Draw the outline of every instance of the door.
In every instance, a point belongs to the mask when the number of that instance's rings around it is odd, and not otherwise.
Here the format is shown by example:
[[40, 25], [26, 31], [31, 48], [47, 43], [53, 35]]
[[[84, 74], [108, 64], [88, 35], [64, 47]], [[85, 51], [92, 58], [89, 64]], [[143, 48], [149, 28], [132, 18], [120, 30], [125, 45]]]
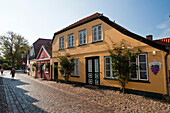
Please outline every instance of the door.
[[41, 78], [44, 78], [44, 64], [41, 64]]
[[58, 62], [55, 62], [54, 65], [54, 80], [57, 81], [58, 81]]
[[100, 81], [99, 68], [99, 57], [90, 57], [86, 58], [86, 83], [90, 85], [94, 85], [99, 86], [100, 85]]

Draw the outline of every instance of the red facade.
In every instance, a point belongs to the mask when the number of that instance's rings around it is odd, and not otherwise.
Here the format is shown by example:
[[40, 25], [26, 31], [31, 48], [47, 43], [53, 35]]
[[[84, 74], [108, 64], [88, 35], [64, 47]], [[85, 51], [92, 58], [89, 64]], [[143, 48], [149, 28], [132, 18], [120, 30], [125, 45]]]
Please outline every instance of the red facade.
[[39, 53], [37, 57], [37, 68], [38, 66], [37, 73], [37, 77], [40, 78], [50, 80], [51, 79], [50, 74], [50, 64], [49, 66], [50, 62], [50, 55], [48, 54], [48, 50], [47, 52], [44, 46], [41, 47], [43, 48], [41, 48]]

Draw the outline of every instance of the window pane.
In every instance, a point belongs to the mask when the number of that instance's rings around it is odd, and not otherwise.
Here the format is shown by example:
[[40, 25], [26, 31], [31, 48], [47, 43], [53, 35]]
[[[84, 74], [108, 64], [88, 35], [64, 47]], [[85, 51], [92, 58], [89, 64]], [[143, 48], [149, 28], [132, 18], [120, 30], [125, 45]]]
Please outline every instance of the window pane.
[[83, 39], [84, 43], [83, 41], [84, 45], [86, 42], [86, 31], [82, 32], [84, 33], [83, 36], [84, 41]]
[[146, 63], [140, 63], [140, 70], [146, 70]]
[[131, 78], [137, 78], [137, 74], [136, 71], [132, 71], [131, 76]]
[[106, 70], [110, 70], [110, 64], [106, 64]]
[[79, 35], [80, 44], [82, 44], [82, 32], [80, 32]]
[[139, 62], [146, 62], [146, 56], [144, 55], [139, 55]]
[[106, 63], [110, 63], [110, 57], [106, 57], [105, 60]]
[[62, 48], [64, 48], [64, 38], [62, 38]]
[[101, 26], [98, 26], [98, 40], [101, 40], [101, 32], [102, 34], [101, 30]]
[[72, 35], [72, 45], [70, 46], [74, 46], [74, 35]]
[[140, 79], [147, 79], [147, 73], [145, 72], [140, 72]]
[[95, 26], [93, 29], [93, 41], [96, 41], [97, 39], [97, 35], [96, 30], [97, 30]]
[[110, 77], [110, 71], [106, 71], [106, 77]]
[[99, 67], [98, 63], [98, 59], [95, 59], [95, 72], [99, 72], [98, 66]]
[[71, 37], [69, 35], [69, 48], [71, 45], [71, 38], [70, 40]]
[[92, 60], [88, 60], [88, 72], [92, 72]]

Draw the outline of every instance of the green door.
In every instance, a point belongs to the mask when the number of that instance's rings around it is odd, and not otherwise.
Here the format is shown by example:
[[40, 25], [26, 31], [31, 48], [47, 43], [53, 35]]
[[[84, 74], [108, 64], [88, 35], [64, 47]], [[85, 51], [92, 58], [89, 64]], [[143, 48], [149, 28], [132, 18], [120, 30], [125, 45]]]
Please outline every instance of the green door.
[[41, 64], [41, 78], [44, 78], [44, 64]]

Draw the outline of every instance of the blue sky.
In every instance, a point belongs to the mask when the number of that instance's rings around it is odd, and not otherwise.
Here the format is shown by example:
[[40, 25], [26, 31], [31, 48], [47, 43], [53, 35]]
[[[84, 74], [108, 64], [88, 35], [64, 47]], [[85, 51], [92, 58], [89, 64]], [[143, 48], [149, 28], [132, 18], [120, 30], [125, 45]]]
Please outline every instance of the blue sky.
[[39, 38], [45, 38], [52, 39], [54, 33], [63, 28], [85, 17], [97, 12], [102, 13], [110, 19], [114, 21], [123, 27], [135, 33], [144, 37], [149, 34], [153, 35], [154, 39], [158, 39], [168, 37], [170, 37], [170, 0], [0, 0], [0, 35], [4, 35], [8, 31], [12, 31], [18, 33], [23, 36], [29, 41], [30, 45]]

